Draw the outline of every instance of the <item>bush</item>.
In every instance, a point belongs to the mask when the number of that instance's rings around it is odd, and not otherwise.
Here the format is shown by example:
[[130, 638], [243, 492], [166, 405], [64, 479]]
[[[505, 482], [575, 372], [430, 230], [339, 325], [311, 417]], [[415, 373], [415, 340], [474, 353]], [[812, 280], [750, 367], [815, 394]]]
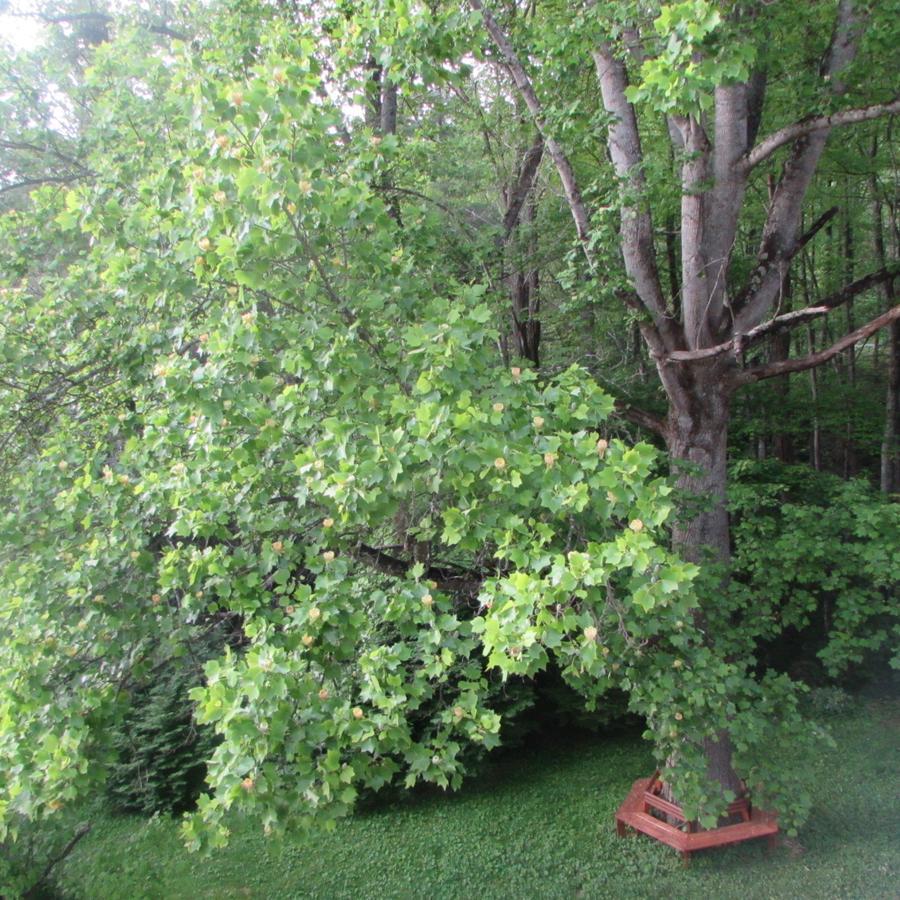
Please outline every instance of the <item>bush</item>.
[[758, 657], [768, 666], [815, 685], [859, 671], [888, 648], [899, 632], [895, 596], [900, 582], [900, 505], [888, 501], [860, 480], [846, 481], [802, 467], [787, 467], [772, 461], [761, 463], [742, 461], [736, 464], [730, 496], [734, 543], [732, 600], [754, 611], [756, 637], [763, 651]]
[[57, 865], [63, 861], [90, 829], [90, 824], [77, 820], [79, 812], [66, 811], [43, 820], [29, 821], [23, 816], [14, 816], [6, 840], [0, 842], [0, 897], [6, 898], [21, 897], [33, 900], [52, 900], [60, 895], [55, 879]]
[[197, 668], [179, 660], [169, 660], [161, 672], [134, 692], [131, 707], [115, 740], [118, 760], [111, 770], [107, 785], [107, 797], [118, 810], [148, 814], [160, 812], [180, 813], [193, 809], [203, 788], [206, 771], [206, 761], [212, 753], [216, 740], [211, 728], [196, 724], [188, 691], [202, 679]]
[[856, 701], [852, 695], [838, 686], [817, 687], [810, 691], [807, 702], [809, 713], [816, 718], [828, 717], [848, 714], [854, 708]]

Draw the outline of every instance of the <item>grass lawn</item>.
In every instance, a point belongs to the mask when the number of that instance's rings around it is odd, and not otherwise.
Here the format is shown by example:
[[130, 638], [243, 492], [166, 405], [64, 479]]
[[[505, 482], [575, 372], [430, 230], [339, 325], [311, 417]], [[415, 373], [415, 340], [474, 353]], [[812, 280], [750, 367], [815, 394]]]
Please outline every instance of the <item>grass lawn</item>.
[[59, 873], [66, 896], [77, 898], [267, 898], [475, 898], [733, 898], [898, 898], [900, 887], [900, 704], [862, 700], [853, 714], [831, 722], [838, 748], [824, 751], [816, 767], [821, 793], [812, 819], [799, 837], [769, 855], [764, 841], [696, 855], [687, 870], [673, 851], [645, 838], [616, 839], [612, 815], [634, 779], [653, 770], [646, 746], [636, 735], [544, 742], [493, 760], [482, 775], [453, 795], [423, 794], [377, 805], [340, 824], [335, 832], [276, 845], [248, 827], [236, 826], [229, 849], [207, 860], [187, 854], [180, 845], [177, 821], [103, 816]]

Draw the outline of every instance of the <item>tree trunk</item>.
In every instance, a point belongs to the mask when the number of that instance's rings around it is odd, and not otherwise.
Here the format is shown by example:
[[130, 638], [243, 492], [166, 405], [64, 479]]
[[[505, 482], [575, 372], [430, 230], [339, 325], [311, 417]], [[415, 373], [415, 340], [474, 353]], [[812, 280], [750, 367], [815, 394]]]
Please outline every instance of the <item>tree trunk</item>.
[[[887, 344], [887, 386], [885, 398], [885, 417], [880, 456], [880, 489], [885, 494], [892, 494], [898, 488], [898, 441], [900, 437], [900, 322], [895, 321], [890, 326]], [[882, 268], [886, 265], [887, 259], [883, 219], [883, 208], [876, 179], [873, 173], [869, 178], [869, 188], [872, 196], [873, 236], [873, 248], [876, 261]], [[891, 308], [895, 302], [894, 280], [888, 279], [880, 288], [885, 309]], [[873, 141], [872, 158], [877, 155], [877, 141]], [[875, 364], [877, 370], [878, 361], [876, 353]]]
[[[640, 310], [639, 326], [670, 402], [665, 424], [642, 412], [640, 418], [665, 437], [681, 497], [681, 511], [672, 531], [675, 550], [689, 561], [719, 563], [726, 579], [730, 557], [726, 456], [731, 392], [741, 383], [750, 383], [746, 371], [738, 377], [736, 360], [719, 355], [719, 342], [732, 340], [734, 348], [772, 313], [790, 261], [831, 217], [827, 216], [808, 236], [799, 233], [803, 203], [833, 126], [886, 115], [892, 108], [884, 104], [831, 117], [805, 119], [779, 130], [752, 147], [762, 112], [765, 78], [761, 73], [746, 83], [717, 86], [714, 114], [669, 117], [669, 130], [681, 160], [680, 271], [675, 255], [675, 228], [665, 229], [671, 297], [667, 299], [660, 278], [651, 200], [636, 109], [629, 99], [628, 57], [642, 54], [641, 46], [623, 39], [621, 31], [610, 43], [599, 28], [591, 52], [608, 121], [607, 152], [622, 189], [619, 205], [619, 249], [630, 287], [621, 296], [630, 308]], [[539, 132], [560, 178], [579, 241], [594, 278], [603, 274], [594, 248], [591, 215], [563, 145], [551, 137], [547, 112], [509, 37], [482, 0], [469, 0], [468, 6], [480, 16]], [[735, 242], [739, 240], [742, 203], [752, 170], [788, 143], [790, 148], [773, 187], [754, 268], [740, 291], [731, 297], [730, 263]], [[832, 38], [820, 62], [819, 75], [836, 97], [847, 90], [842, 74], [853, 61], [867, 14], [851, 0], [839, 0]], [[727, 733], [708, 737], [704, 747], [710, 772], [726, 789], [740, 787], [731, 764], [731, 746]], [[779, 374], [777, 365], [764, 375], [762, 366], [752, 370], [761, 378]], [[588, 0], [587, 7], [600, 9], [601, 4]], [[819, 364], [811, 360], [797, 371]]]
[[900, 322], [894, 321], [890, 328], [887, 352], [888, 356], [888, 384], [886, 393], [885, 422], [881, 451], [880, 484], [883, 493], [889, 494], [897, 490], [899, 477], [898, 466], [898, 442], [900, 442], [900, 381]]
[[[704, 751], [707, 762], [707, 773], [710, 779], [719, 783], [723, 789], [732, 791], [737, 798], [744, 793], [744, 786], [740, 778], [734, 770], [732, 761], [733, 755], [733, 747], [729, 734], [723, 730], [714, 738], [708, 738], [704, 740]], [[727, 818], [719, 824], [728, 824]]]
[[[852, 283], [854, 275], [854, 244], [848, 193], [845, 179], [844, 192], [844, 271], [843, 276], [845, 284]], [[852, 415], [852, 403], [848, 403], [844, 434], [843, 461], [843, 478], [848, 479], [855, 475], [857, 468]], [[856, 393], [856, 347], [851, 345], [846, 354], [847, 365], [846, 370], [848, 394], [852, 398]], [[846, 330], [849, 334], [855, 329], [853, 303], [852, 297], [845, 305]]]
[[[670, 392], [670, 407], [667, 424], [667, 446], [676, 476], [676, 486], [683, 494], [679, 516], [673, 528], [673, 546], [683, 558], [697, 563], [712, 562], [727, 566], [731, 558], [730, 533], [726, 498], [727, 482], [727, 451], [731, 388], [728, 370], [721, 365], [701, 363], [685, 367], [678, 380], [683, 390]], [[732, 764], [733, 747], [728, 733], [724, 731], [703, 741], [709, 777], [736, 795], [741, 795], [743, 785]], [[697, 614], [702, 625], [702, 611]]]
[[[783, 463], [793, 463], [791, 440], [789, 435], [784, 429], [790, 396], [790, 375], [785, 375], [773, 380], [773, 390], [779, 406], [775, 413], [778, 424], [772, 436], [773, 451], [776, 458]], [[772, 335], [769, 346], [769, 359], [773, 362], [786, 360], [790, 358], [791, 338], [789, 329]], [[789, 268], [783, 274], [777, 307], [781, 313], [789, 313], [793, 307], [793, 282]], [[770, 175], [768, 187], [770, 204], [775, 194], [775, 179]]]
[[730, 391], [725, 371], [719, 366], [702, 363], [688, 367], [679, 380], [685, 389], [670, 400], [668, 423], [667, 446], [674, 469], [678, 489], [686, 494], [686, 509], [673, 527], [673, 546], [682, 557], [693, 562], [712, 561], [728, 564], [730, 557], [730, 541], [726, 499], [727, 477], [727, 443], [730, 412]]

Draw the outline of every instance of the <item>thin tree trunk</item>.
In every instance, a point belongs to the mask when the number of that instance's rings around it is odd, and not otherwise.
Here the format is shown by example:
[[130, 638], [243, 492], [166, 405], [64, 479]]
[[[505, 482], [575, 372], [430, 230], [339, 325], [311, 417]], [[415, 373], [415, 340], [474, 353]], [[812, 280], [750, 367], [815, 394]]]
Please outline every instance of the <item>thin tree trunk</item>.
[[900, 489], [900, 321], [894, 321], [890, 327], [887, 351], [888, 361], [888, 381], [885, 406], [885, 424], [881, 448], [880, 485], [883, 493], [890, 494]]
[[[817, 369], [812, 367], [809, 371], [812, 420], [809, 448], [809, 462], [817, 472], [821, 470], [821, 439], [818, 415], [818, 392]], [[801, 256], [801, 285], [804, 306], [810, 306], [815, 287], [811, 282], [815, 281], [814, 266], [814, 255], [812, 251]], [[807, 350], [809, 354], [815, 353], [814, 324], [809, 324], [806, 329], [808, 346]]]
[[[794, 461], [793, 441], [791, 435], [785, 428], [786, 419], [790, 402], [790, 375], [787, 374], [774, 379], [773, 389], [780, 409], [776, 410], [777, 426], [773, 435], [773, 451], [776, 458], [783, 463], [790, 464]], [[772, 336], [769, 358], [774, 361], [782, 361], [790, 358], [791, 336], [788, 330]]]
[[[381, 135], [396, 135], [397, 131], [398, 95], [398, 88], [395, 82], [382, 71], [380, 89], [380, 100], [378, 112], [378, 129]], [[395, 222], [402, 227], [402, 218], [399, 197], [395, 194], [391, 193], [391, 189], [394, 185], [390, 173], [386, 172], [382, 179], [382, 189], [389, 195], [388, 206], [388, 213]]]
[[[816, 471], [821, 471], [822, 466], [821, 453], [821, 435], [818, 414], [818, 383], [817, 368], [813, 366], [810, 370], [810, 383], [812, 414], [812, 436], [811, 459], [813, 467]], [[814, 327], [809, 325], [808, 332], [809, 354], [815, 353]]]
[[383, 72], [382, 66], [378, 63], [374, 56], [369, 56], [366, 61], [365, 67], [368, 73], [365, 88], [366, 103], [365, 108], [365, 125], [375, 131], [380, 127], [381, 119], [382, 87], [381, 87]]
[[[852, 283], [854, 275], [854, 244], [849, 199], [845, 179], [844, 194], [844, 224], [843, 245], [844, 271], [843, 276], [845, 284]], [[845, 479], [851, 478], [857, 471], [854, 443], [852, 412], [853, 405], [852, 401], [847, 403], [843, 452], [843, 475]], [[847, 350], [846, 359], [847, 388], [852, 398], [856, 388], [856, 348], [852, 346]], [[847, 334], [855, 329], [854, 321], [853, 298], [845, 304], [846, 324]]]
[[[880, 490], [886, 494], [893, 493], [898, 487], [898, 468], [900, 464], [900, 454], [898, 444], [900, 437], [900, 322], [895, 321], [890, 326], [886, 348], [887, 362], [887, 385], [885, 399], [885, 418], [880, 456]], [[877, 264], [884, 268], [886, 261], [886, 253], [883, 220], [883, 208], [878, 193], [874, 172], [869, 179], [869, 185], [872, 196], [873, 232], [873, 249]], [[895, 305], [895, 292], [893, 280], [889, 279], [882, 284], [881, 291], [885, 310]], [[878, 145], [873, 142], [872, 155], [876, 155]]]
[[[772, 435], [773, 455], [783, 463], [793, 463], [793, 450], [791, 438], [783, 427], [790, 394], [790, 375], [783, 375], [774, 380], [773, 389], [779, 408], [774, 412], [778, 423]], [[769, 347], [769, 359], [774, 362], [786, 360], [790, 357], [791, 335], [789, 329], [776, 333], [771, 337]], [[777, 308], [780, 313], [789, 313], [792, 307], [793, 282], [788, 268], [783, 275]], [[771, 203], [774, 194], [775, 186], [774, 179], [769, 180], [769, 195]], [[803, 227], [803, 220], [801, 216], [801, 230]]]

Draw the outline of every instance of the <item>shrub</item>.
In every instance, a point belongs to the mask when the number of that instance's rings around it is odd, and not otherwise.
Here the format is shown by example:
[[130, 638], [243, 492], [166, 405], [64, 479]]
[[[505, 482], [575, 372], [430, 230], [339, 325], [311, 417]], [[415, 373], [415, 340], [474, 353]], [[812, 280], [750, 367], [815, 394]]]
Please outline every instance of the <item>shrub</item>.
[[181, 660], [169, 660], [161, 672], [134, 692], [131, 706], [114, 741], [119, 759], [111, 770], [107, 784], [107, 797], [118, 810], [150, 814], [161, 812], [179, 813], [193, 809], [204, 784], [206, 763], [216, 744], [212, 729], [195, 723], [188, 691], [201, 680], [198, 671]]
[[13, 816], [7, 838], [0, 842], [0, 898], [24, 897], [33, 900], [52, 900], [60, 895], [55, 881], [56, 867], [68, 856], [90, 829], [89, 823], [79, 821], [78, 816], [84, 810], [72, 811], [67, 810], [59, 814], [42, 820], [30, 821], [22, 815]]
[[858, 669], [886, 647], [898, 632], [895, 597], [900, 581], [900, 505], [889, 502], [860, 480], [846, 481], [805, 468], [743, 461], [735, 466], [731, 498], [734, 544], [732, 600], [755, 610], [756, 639], [764, 648], [761, 658], [773, 668], [787, 670], [808, 682], [818, 683]]

